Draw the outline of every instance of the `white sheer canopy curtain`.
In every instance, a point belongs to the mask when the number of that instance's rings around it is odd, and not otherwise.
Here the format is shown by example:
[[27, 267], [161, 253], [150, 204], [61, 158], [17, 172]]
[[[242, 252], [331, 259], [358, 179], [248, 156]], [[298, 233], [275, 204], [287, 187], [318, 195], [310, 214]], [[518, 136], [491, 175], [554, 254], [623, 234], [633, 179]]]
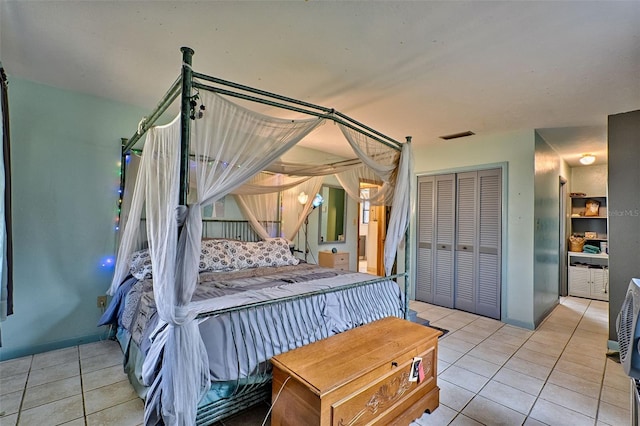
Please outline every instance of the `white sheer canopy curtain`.
[[[323, 178], [322, 176], [304, 177], [262, 173], [233, 192], [237, 202], [243, 214], [250, 222], [253, 228], [260, 237], [264, 239], [276, 236], [270, 234], [261, 222], [280, 219], [281, 227], [280, 236], [292, 241], [312, 207], [313, 195], [319, 191]], [[305, 206], [301, 207], [298, 201], [298, 196], [302, 191], [311, 195]]]
[[[194, 162], [197, 193], [197, 202], [184, 209], [178, 206], [180, 150], [179, 119], [167, 126], [152, 129], [147, 136], [140, 173], [147, 177], [139, 184], [145, 187], [147, 227], [153, 271], [154, 296], [161, 322], [143, 366], [143, 379], [151, 386], [147, 395], [145, 411], [145, 424], [154, 424], [160, 416], [165, 425], [194, 425], [198, 402], [210, 386], [207, 357], [195, 318], [198, 313], [188, 307], [197, 283], [202, 227], [201, 209], [230, 193], [275, 160], [321, 123], [322, 119], [300, 120], [287, 120], [268, 117], [250, 111], [211, 93], [200, 93], [200, 99], [207, 109], [203, 118], [191, 122], [192, 126], [190, 147]], [[139, 214], [141, 210], [135, 197], [144, 197], [137, 184], [128, 225], [134, 222], [134, 214]], [[184, 217], [184, 224], [177, 243], [177, 216]], [[125, 263], [131, 253], [131, 249], [119, 250], [119, 256], [126, 253]]]
[[[403, 238], [409, 222], [410, 208], [410, 185], [413, 168], [412, 152], [410, 143], [403, 144], [401, 152], [398, 151], [346, 126], [339, 124], [340, 129], [354, 151], [367, 169], [362, 169], [363, 176], [358, 181], [367, 180], [366, 175], [372, 173], [377, 176], [376, 181], [382, 182], [382, 189], [374, 200], [369, 200], [375, 204], [387, 204], [391, 201], [391, 214], [387, 229], [384, 252], [384, 260], [385, 272], [387, 276], [391, 274], [398, 247]], [[357, 170], [336, 175], [341, 184], [353, 198], [360, 199], [359, 187], [356, 188], [353, 173], [359, 172]], [[393, 190], [392, 199], [388, 194]]]

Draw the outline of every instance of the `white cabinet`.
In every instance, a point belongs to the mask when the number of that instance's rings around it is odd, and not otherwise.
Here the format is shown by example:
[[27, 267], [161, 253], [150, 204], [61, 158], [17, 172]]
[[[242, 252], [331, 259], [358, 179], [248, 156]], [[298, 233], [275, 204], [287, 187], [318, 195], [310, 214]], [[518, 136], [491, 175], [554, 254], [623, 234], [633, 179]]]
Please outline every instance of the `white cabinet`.
[[583, 253], [569, 252], [568, 290], [569, 295], [594, 299], [608, 301], [609, 297], [609, 287], [608, 258], [607, 254], [594, 255]]

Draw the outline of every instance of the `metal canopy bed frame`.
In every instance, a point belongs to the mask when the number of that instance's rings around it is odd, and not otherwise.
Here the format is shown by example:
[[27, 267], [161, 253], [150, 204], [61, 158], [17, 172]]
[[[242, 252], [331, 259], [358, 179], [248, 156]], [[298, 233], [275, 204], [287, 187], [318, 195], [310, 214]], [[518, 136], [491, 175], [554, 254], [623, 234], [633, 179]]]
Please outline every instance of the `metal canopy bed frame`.
[[[192, 58], [194, 51], [187, 47], [181, 47], [182, 61], [181, 74], [166, 93], [149, 116], [144, 118], [131, 138], [122, 140], [122, 165], [125, 157], [139, 140], [154, 124], [177, 98], [181, 98], [180, 109], [181, 131], [180, 182], [179, 202], [183, 205], [187, 203], [190, 137], [190, 126], [194, 113], [192, 102], [194, 89], [210, 91], [223, 95], [297, 112], [338, 122], [380, 143], [399, 151], [405, 145], [332, 109], [312, 104], [198, 73], [192, 70]], [[240, 328], [240, 339], [261, 339], [261, 336], [254, 336], [255, 329], [243, 328], [242, 324], [253, 321], [259, 310], [289, 309], [286, 306], [294, 303], [312, 304], [313, 297], [327, 295], [338, 292], [348, 292], [355, 288], [391, 280], [397, 281], [401, 276], [404, 280], [404, 293], [400, 293], [400, 298], [393, 301], [397, 306], [397, 315], [407, 319], [409, 315], [408, 297], [409, 283], [409, 252], [405, 250], [405, 271], [401, 273], [326, 290], [316, 290], [311, 292], [202, 313], [198, 315], [197, 319], [226, 316]], [[198, 425], [210, 424], [230, 416], [262, 401], [270, 400], [270, 369], [267, 362], [262, 362], [257, 372], [245, 377], [239, 375], [230, 394], [216, 401], [199, 404], [196, 421]], [[353, 294], [345, 296], [350, 304], [377, 304], [378, 300], [362, 300], [359, 295]], [[320, 336], [314, 337], [311, 341], [330, 336], [323, 330]], [[404, 236], [406, 242], [409, 238], [409, 228], [408, 223]], [[306, 317], [300, 319], [296, 317], [294, 321], [303, 323], [307, 321]], [[120, 198], [125, 184], [121, 182]], [[407, 137], [406, 143], [411, 143], [411, 137]], [[256, 375], [263, 379], [252, 380]], [[126, 176], [122, 170], [122, 180]]]

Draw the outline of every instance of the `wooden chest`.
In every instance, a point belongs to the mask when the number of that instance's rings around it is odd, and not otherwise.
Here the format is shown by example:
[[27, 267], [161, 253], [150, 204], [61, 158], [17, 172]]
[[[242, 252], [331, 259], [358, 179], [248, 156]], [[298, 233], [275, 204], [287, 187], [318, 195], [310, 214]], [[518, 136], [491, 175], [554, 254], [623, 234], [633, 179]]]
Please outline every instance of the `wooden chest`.
[[319, 251], [318, 262], [320, 266], [342, 270], [349, 270], [349, 252], [341, 252], [333, 253], [329, 251]]
[[[273, 369], [272, 401], [280, 394], [273, 407], [271, 424], [296, 426], [327, 425], [337, 426], [374, 425], [407, 425], [427, 411], [432, 412], [439, 404], [439, 389], [437, 385], [437, 339], [441, 332], [403, 319], [388, 317], [271, 358]], [[421, 382], [409, 381], [413, 357], [422, 357], [424, 378]]]

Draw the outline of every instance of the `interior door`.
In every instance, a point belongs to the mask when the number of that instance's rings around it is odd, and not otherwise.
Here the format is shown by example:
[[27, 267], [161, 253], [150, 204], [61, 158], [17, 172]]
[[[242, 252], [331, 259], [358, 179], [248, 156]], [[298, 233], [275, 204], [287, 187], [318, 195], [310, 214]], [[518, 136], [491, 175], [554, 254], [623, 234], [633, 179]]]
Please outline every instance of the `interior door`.
[[478, 211], [477, 171], [457, 174], [456, 191], [456, 233], [455, 256], [455, 308], [475, 313], [476, 307], [477, 269], [478, 255], [477, 247], [478, 233], [477, 221]]
[[435, 176], [435, 188], [436, 192], [435, 197], [435, 225], [434, 232], [435, 236], [434, 253], [434, 303], [441, 306], [452, 308], [454, 307], [454, 259], [453, 252], [455, 237], [454, 231], [455, 223], [455, 174], [448, 174]]
[[491, 318], [500, 319], [501, 312], [501, 255], [502, 223], [502, 184], [501, 169], [478, 170], [479, 212], [478, 223], [479, 227], [478, 256], [478, 283], [476, 295], [476, 313]]
[[434, 210], [435, 206], [435, 177], [431, 176], [427, 176], [418, 178], [417, 193], [418, 196], [416, 220], [417, 219], [416, 229], [417, 239], [416, 262], [416, 283], [415, 298], [420, 301], [433, 303], [434, 292], [433, 291], [433, 247], [435, 216]]

